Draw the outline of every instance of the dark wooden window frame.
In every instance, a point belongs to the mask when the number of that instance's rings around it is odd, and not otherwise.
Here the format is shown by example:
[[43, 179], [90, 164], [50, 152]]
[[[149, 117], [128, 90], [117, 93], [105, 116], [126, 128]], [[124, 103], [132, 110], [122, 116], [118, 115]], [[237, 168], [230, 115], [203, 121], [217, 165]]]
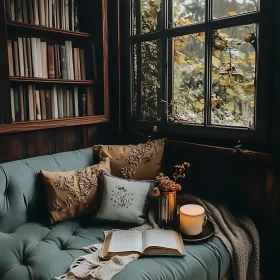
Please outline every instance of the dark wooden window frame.
[[[168, 28], [167, 18], [172, 16], [172, 0], [162, 1], [166, 4], [162, 8], [162, 15], [164, 19], [164, 23], [161, 30], [149, 33], [139, 34], [141, 27], [140, 16], [136, 20], [137, 33], [133, 36], [133, 9], [131, 0], [126, 0], [123, 4], [124, 47], [123, 52], [123, 72], [125, 76], [125, 87], [128, 111], [126, 116], [128, 128], [152, 131], [153, 126], [157, 124], [159, 132], [176, 135], [184, 135], [192, 137], [199, 137], [216, 139], [216, 138], [234, 141], [236, 140], [247, 141], [257, 143], [264, 143], [267, 139], [269, 110], [268, 109], [268, 102], [272, 89], [272, 76], [270, 62], [273, 58], [270, 48], [272, 41], [272, 35], [270, 31], [272, 21], [270, 13], [273, 7], [271, 1], [259, 0], [259, 12], [252, 12], [231, 17], [212, 20], [211, 15], [212, 0], [206, 1], [206, 15], [205, 22], [191, 25]], [[168, 53], [174, 53], [167, 50], [169, 38], [192, 33], [205, 32], [206, 53], [205, 54], [205, 68], [210, 74], [211, 62], [211, 35], [213, 30], [223, 28], [231, 27], [251, 23], [256, 23], [258, 30], [258, 46], [256, 76], [257, 88], [255, 100], [256, 104], [255, 125], [255, 129], [213, 125], [209, 121], [211, 110], [205, 107], [204, 125], [194, 124], [175, 124], [167, 121], [167, 116], [162, 115], [161, 121], [138, 120], [134, 115], [133, 100], [134, 89], [133, 80], [133, 45], [137, 43], [158, 39], [162, 41], [163, 58], [161, 71], [163, 78], [161, 82], [162, 95], [161, 100], [170, 101], [171, 95], [166, 92], [172, 92], [173, 88], [172, 79], [172, 64], [173, 56], [168, 57]], [[205, 75], [205, 104], [209, 106], [211, 97], [210, 93], [211, 79], [210, 75]], [[140, 1], [136, 1], [136, 13], [140, 15]], [[166, 102], [162, 102], [161, 112], [166, 112]], [[140, 57], [141, 53], [139, 49], [137, 56]]]

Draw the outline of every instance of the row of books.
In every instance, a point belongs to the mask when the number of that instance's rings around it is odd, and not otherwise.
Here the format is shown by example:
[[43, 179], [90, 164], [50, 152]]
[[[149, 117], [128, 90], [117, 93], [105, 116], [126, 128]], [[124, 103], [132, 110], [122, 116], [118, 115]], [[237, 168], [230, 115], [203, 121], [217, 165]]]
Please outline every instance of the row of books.
[[72, 48], [72, 41], [65, 41], [65, 45], [49, 45], [41, 40], [40, 38], [23, 38], [19, 37], [16, 41], [7, 40], [8, 48], [9, 72], [10, 76], [30, 77], [77, 80], [86, 80], [85, 52], [84, 49], [76, 48]]
[[39, 25], [66, 30], [79, 31], [78, 6], [78, 0], [5, 0], [6, 12], [6, 19], [11, 20], [27, 23], [35, 25]]
[[62, 86], [53, 85], [52, 89], [39, 89], [32, 85], [24, 85], [20, 84], [16, 87], [11, 87], [10, 92], [11, 108], [12, 120], [16, 122], [23, 121], [28, 121], [52, 119], [86, 116], [94, 115], [94, 99], [92, 87], [88, 86], [83, 92], [76, 86], [69, 88]]

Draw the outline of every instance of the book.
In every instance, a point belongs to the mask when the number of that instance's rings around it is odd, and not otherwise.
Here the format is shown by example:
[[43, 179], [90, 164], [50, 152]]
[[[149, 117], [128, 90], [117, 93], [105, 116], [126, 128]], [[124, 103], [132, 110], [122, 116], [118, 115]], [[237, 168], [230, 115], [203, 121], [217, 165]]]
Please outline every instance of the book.
[[106, 237], [103, 244], [102, 253], [102, 258], [106, 259], [110, 258], [115, 255], [127, 255], [133, 253], [137, 253], [141, 255], [155, 255], [184, 256], [185, 252], [182, 240], [180, 234], [172, 230], [164, 230], [157, 229], [153, 230], [147, 230], [143, 232], [130, 230], [123, 230], [111, 231]]
[[174, 256], [185, 256], [185, 251], [181, 236], [178, 232], [171, 230], [151, 229], [153, 230], [147, 230], [142, 232], [133, 230], [120, 230], [110, 231], [105, 238], [102, 248], [101, 257], [104, 260], [109, 259], [116, 255], [123, 256], [135, 253], [141, 255], [151, 255]]
[[19, 67], [19, 57], [18, 46], [18, 42], [16, 41], [12, 42], [15, 44], [13, 44], [14, 46], [13, 50], [14, 60], [14, 64], [15, 76], [20, 76]]
[[14, 76], [14, 72], [13, 59], [12, 42], [11, 40], [7, 40], [8, 48], [8, 54], [9, 70], [9, 74], [10, 76]]

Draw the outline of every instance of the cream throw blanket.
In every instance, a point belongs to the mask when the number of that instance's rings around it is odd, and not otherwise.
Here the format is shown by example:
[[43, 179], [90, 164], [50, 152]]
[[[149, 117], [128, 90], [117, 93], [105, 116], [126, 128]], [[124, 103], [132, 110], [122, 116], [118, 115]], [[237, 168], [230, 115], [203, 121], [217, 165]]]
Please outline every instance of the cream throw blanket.
[[[254, 224], [250, 219], [246, 217], [238, 218], [234, 217], [226, 206], [218, 205], [200, 199], [191, 195], [178, 196], [178, 208], [187, 203], [193, 203], [201, 205], [206, 209], [207, 217], [214, 225], [215, 231], [215, 235], [220, 238], [228, 250], [231, 256], [233, 268], [234, 279], [239, 280], [260, 280], [259, 259], [260, 248], [259, 245], [259, 236]], [[102, 244], [95, 244], [82, 249], [90, 253], [76, 259], [72, 264], [68, 273], [56, 278], [66, 280], [78, 280], [82, 279], [91, 280], [108, 280], [112, 279], [114, 275], [118, 274], [126, 265], [138, 258], [138, 255], [134, 254], [127, 256], [116, 256], [107, 261], [101, 261], [99, 258], [101, 252]], [[148, 219], [148, 223], [138, 227], [132, 229], [141, 231], [158, 227], [155, 222], [153, 214], [149, 212]]]

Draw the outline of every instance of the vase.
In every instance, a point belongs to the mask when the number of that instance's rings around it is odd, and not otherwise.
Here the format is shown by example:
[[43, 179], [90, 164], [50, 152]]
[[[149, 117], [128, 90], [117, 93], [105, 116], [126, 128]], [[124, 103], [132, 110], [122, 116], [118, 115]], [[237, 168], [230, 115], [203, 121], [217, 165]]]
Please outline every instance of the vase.
[[174, 227], [177, 216], [176, 195], [176, 191], [172, 191], [168, 192], [161, 192], [160, 196], [158, 198], [158, 223], [159, 227], [166, 229], [169, 229]]

